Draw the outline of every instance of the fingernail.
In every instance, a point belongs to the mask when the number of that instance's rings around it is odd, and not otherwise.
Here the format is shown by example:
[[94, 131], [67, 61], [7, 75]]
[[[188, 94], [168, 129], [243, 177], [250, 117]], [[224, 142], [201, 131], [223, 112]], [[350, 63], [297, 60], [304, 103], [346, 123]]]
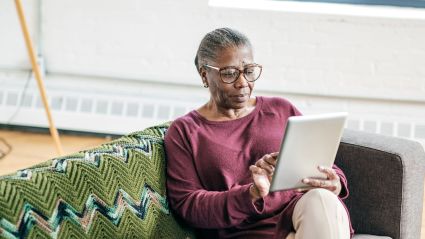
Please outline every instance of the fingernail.
[[325, 168], [322, 166], [318, 166], [319, 170], [323, 170]]
[[307, 179], [303, 179], [302, 182], [304, 183], [308, 183], [310, 181]]

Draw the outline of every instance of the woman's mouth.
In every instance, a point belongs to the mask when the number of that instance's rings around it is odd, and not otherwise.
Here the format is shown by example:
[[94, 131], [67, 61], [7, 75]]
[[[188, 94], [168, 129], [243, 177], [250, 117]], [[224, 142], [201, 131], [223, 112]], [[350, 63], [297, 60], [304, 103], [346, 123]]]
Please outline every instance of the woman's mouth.
[[236, 95], [235, 95], [232, 97], [236, 99], [235, 100], [239, 102], [243, 102], [246, 101], [246, 98], [248, 94], [238, 94]]

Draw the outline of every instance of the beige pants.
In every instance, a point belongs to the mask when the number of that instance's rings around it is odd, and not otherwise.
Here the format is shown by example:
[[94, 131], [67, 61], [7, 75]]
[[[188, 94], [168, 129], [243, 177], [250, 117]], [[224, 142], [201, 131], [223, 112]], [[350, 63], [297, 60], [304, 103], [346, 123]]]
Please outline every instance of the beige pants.
[[344, 207], [335, 194], [325, 189], [312, 189], [303, 195], [296, 204], [292, 218], [293, 224], [296, 232], [287, 236], [286, 239], [350, 239], [350, 234], [348, 216]]

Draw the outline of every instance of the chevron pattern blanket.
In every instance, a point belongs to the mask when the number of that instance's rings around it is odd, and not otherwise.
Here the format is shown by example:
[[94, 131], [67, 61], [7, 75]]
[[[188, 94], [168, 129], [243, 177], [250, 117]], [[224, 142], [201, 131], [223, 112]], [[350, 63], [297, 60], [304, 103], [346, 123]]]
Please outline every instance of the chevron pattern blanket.
[[55, 158], [46, 162], [10, 175], [0, 176], [0, 238], [158, 238], [194, 238], [192, 232], [177, 221], [170, 212], [166, 197], [165, 176], [165, 155], [163, 147], [163, 138], [169, 124], [164, 124], [127, 135], [93, 149], [83, 151], [67, 156]]

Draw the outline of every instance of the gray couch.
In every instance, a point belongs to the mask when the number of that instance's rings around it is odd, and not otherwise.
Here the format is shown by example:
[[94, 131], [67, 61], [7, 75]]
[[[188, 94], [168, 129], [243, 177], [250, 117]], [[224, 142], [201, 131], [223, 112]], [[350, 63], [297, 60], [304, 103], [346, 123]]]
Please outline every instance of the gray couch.
[[425, 167], [425, 154], [422, 145], [413, 141], [357, 131], [345, 130], [337, 155], [336, 163], [346, 174], [350, 191], [350, 195], [345, 202], [350, 212], [352, 224], [355, 230], [355, 239], [391, 238], [396, 239], [419, 239], [421, 234], [422, 213]]
[[[25, 170], [21, 170], [13, 174], [0, 177], [0, 238], [164, 238], [195, 238], [190, 229], [181, 225], [170, 212], [165, 194], [165, 156], [163, 148], [163, 139], [168, 123], [133, 133], [92, 149], [53, 159]], [[350, 195], [345, 202], [350, 212], [353, 226], [356, 232], [355, 239], [377, 239], [381, 238], [406, 239], [420, 239], [425, 165], [425, 154], [423, 148], [419, 143], [402, 139], [346, 130], [337, 154], [336, 164], [343, 169], [347, 177]], [[80, 215], [97, 214], [88, 221]]]

